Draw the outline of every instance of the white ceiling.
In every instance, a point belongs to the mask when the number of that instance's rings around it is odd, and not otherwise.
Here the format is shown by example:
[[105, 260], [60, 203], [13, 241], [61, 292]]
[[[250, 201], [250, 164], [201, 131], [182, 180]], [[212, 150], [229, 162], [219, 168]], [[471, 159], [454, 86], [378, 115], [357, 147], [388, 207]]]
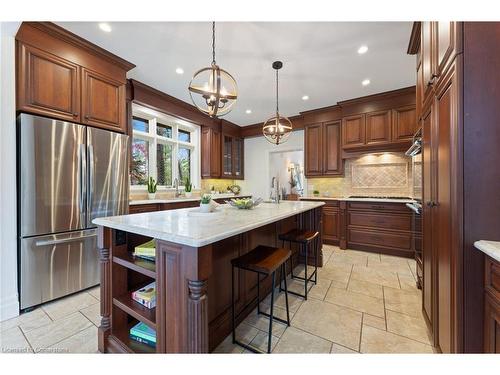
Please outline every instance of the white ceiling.
[[[412, 22], [223, 22], [216, 24], [216, 45], [217, 63], [233, 75], [237, 81], [239, 89], [239, 98], [233, 110], [225, 118], [240, 125], [247, 125], [262, 121], [272, 116], [275, 106], [275, 73], [271, 66], [273, 61], [280, 60], [285, 64], [280, 73], [280, 113], [291, 117], [302, 111], [332, 105], [339, 101], [413, 85], [415, 81], [415, 58], [406, 54]], [[113, 30], [109, 33], [102, 31], [96, 22], [58, 22], [59, 25], [88, 40], [137, 65], [128, 76], [185, 101], [191, 103], [187, 88], [193, 72], [211, 63], [211, 22], [117, 22], [109, 23]], [[362, 45], [367, 45], [370, 51], [360, 56], [356, 50]], [[371, 84], [365, 87], [360, 84], [363, 79], [370, 79]], [[177, 66], [185, 70], [183, 75], [175, 74]], [[304, 94], [311, 98], [307, 102], [301, 99]], [[252, 114], [244, 113], [251, 108]]]

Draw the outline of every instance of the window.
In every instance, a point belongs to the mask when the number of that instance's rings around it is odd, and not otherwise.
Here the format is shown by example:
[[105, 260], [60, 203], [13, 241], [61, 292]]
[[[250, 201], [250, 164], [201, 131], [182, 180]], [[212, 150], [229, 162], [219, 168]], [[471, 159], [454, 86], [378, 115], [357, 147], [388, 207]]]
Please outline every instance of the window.
[[184, 186], [186, 179], [189, 178], [193, 184], [197, 184], [199, 179], [199, 127], [166, 115], [160, 114], [147, 109], [134, 105], [132, 149], [131, 174], [131, 185], [137, 189], [144, 189], [150, 176], [158, 182], [159, 189], [173, 187], [176, 178], [179, 182], [179, 186]]

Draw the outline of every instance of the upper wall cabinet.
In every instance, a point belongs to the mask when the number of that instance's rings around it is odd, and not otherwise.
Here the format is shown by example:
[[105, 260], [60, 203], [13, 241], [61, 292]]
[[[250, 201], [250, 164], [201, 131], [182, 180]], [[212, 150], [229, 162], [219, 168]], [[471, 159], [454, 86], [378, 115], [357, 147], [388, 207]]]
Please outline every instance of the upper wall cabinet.
[[366, 145], [383, 145], [391, 143], [391, 111], [389, 110], [367, 113], [366, 116]]
[[73, 34], [54, 24], [46, 22], [25, 22], [21, 26], [16, 36], [17, 59], [16, 60], [17, 80], [16, 84], [17, 110], [72, 122], [76, 122], [120, 132], [126, 132], [126, 119], [125, 96], [126, 72], [134, 67], [134, 65]]
[[329, 122], [311, 124], [305, 126], [305, 174], [307, 177], [336, 176], [343, 174], [343, 163], [340, 152], [341, 136], [341, 121], [331, 121]]
[[366, 117], [363, 113], [359, 115], [344, 117], [342, 121], [342, 147], [345, 149], [360, 147], [365, 145], [366, 141], [366, 127], [365, 125]]
[[416, 114], [416, 106], [406, 106], [398, 108], [392, 110], [392, 138], [391, 138], [394, 142], [411, 140], [412, 139], [417, 127]]
[[201, 178], [221, 178], [221, 154], [222, 156], [221, 147], [221, 132], [209, 127], [203, 127], [201, 135]]
[[222, 134], [222, 178], [239, 179], [243, 179], [243, 145], [244, 143], [242, 138], [237, 137], [226, 134]]

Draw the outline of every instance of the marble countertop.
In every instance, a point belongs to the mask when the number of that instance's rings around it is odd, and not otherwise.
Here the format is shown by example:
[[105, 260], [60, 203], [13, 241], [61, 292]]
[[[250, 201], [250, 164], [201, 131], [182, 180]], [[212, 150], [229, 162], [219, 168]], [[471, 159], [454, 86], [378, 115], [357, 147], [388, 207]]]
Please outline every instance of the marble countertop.
[[327, 200], [352, 201], [359, 201], [364, 202], [362, 201], [375, 202], [400, 203], [412, 203], [416, 201], [412, 199], [401, 199], [379, 198], [360, 198], [338, 197], [322, 197], [324, 196], [316, 197], [312, 196], [308, 196], [306, 197], [301, 197], [300, 199], [314, 200], [318, 200], [322, 201]]
[[[155, 199], [133, 200], [129, 200], [129, 205], [155, 204], [160, 203], [190, 202], [200, 201], [202, 197], [198, 196], [188, 198], [186, 197], [173, 198], [163, 199]], [[251, 194], [241, 194], [237, 195], [226, 193], [228, 194], [213, 194], [212, 197], [214, 199], [226, 199], [251, 196]]]
[[479, 250], [486, 254], [497, 261], [500, 262], [500, 241], [495, 241], [479, 240], [474, 243], [474, 246]]
[[198, 207], [163, 211], [150, 212], [93, 219], [94, 224], [125, 231], [193, 247], [201, 247], [221, 240], [301, 213], [324, 205], [322, 202], [283, 201], [279, 204], [271, 203], [263, 203], [251, 210], [242, 210], [221, 204], [215, 213], [201, 214]]

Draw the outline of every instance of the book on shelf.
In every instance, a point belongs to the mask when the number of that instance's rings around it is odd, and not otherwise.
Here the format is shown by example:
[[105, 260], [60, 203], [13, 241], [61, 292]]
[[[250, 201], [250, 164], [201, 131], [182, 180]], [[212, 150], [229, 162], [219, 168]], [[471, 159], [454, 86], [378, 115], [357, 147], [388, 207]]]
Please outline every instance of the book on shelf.
[[154, 239], [147, 242], [137, 246], [134, 249], [133, 255], [140, 258], [149, 260], [154, 261], [155, 259], [156, 252], [155, 243]]
[[153, 282], [140, 289], [133, 292], [131, 296], [133, 300], [141, 304], [150, 309], [156, 307], [156, 284], [157, 283]]
[[141, 342], [150, 346], [155, 347], [156, 343], [156, 333], [153, 329], [142, 322], [139, 322], [130, 329], [129, 336], [132, 339], [136, 341]]

